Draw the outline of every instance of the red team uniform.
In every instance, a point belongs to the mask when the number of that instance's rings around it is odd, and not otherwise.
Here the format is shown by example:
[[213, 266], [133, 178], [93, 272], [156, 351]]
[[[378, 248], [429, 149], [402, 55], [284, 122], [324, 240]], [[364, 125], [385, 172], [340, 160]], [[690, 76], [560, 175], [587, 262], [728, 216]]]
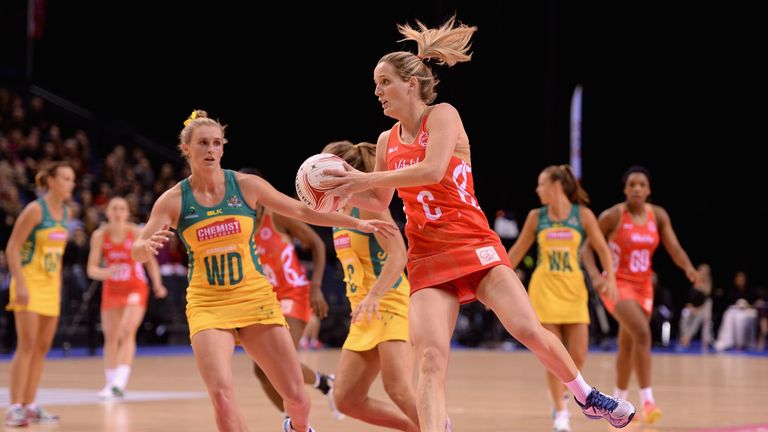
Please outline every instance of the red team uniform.
[[123, 308], [127, 306], [140, 306], [146, 308], [148, 300], [148, 286], [143, 265], [131, 259], [131, 249], [133, 242], [133, 231], [127, 230], [124, 240], [118, 243], [111, 240], [109, 236], [109, 232], [105, 229], [103, 241], [102, 253], [108, 267], [116, 266], [117, 270], [113, 272], [109, 278], [103, 281], [101, 308], [103, 310], [114, 308]]
[[310, 320], [312, 312], [310, 304], [310, 282], [306, 275], [306, 270], [299, 260], [292, 242], [282, 233], [276, 229], [270, 213], [265, 213], [261, 224], [254, 235], [254, 239], [264, 272], [265, 276], [273, 286], [281, 306], [282, 311], [286, 316], [296, 318], [306, 323]]
[[[659, 243], [659, 235], [653, 209], [648, 205], [647, 210], [647, 221], [643, 224], [639, 225], [634, 222], [627, 209], [623, 207], [619, 226], [614, 237], [609, 243], [613, 256], [618, 291], [616, 303], [625, 300], [635, 300], [641, 307], [647, 315], [651, 315], [653, 306], [653, 292], [651, 259]], [[600, 295], [608, 311], [613, 312], [615, 305], [607, 295]]]
[[[407, 270], [411, 286], [411, 294], [423, 288], [440, 288], [455, 292], [462, 304], [476, 300], [477, 285], [492, 267], [499, 265], [511, 266], [505, 249], [496, 233], [491, 228], [475, 197], [471, 166], [453, 154], [442, 179], [437, 184], [397, 188], [398, 194], [404, 203], [407, 220], [405, 230], [409, 245]], [[400, 123], [395, 124], [391, 130], [387, 146], [387, 170], [401, 169], [424, 160], [430, 134], [426, 129], [427, 116], [425, 116], [413, 143], [404, 143], [400, 138]]]

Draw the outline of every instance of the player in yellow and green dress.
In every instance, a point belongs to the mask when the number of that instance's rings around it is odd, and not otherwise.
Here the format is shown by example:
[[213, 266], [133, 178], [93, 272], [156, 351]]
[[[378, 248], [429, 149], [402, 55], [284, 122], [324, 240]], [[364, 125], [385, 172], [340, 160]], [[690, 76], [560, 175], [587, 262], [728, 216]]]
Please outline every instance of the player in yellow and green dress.
[[[347, 295], [351, 304], [352, 316], [349, 334], [343, 346], [339, 361], [333, 390], [337, 408], [346, 415], [376, 425], [403, 431], [419, 431], [415, 394], [412, 384], [412, 366], [410, 360], [413, 356], [409, 345], [408, 330], [408, 309], [410, 286], [403, 270], [407, 260], [404, 240], [400, 234], [390, 238], [346, 228], [333, 228], [334, 246], [344, 272]], [[357, 170], [368, 172], [373, 171], [376, 155], [376, 145], [368, 143], [354, 144], [348, 141], [327, 144], [322, 153], [336, 154]], [[348, 206], [341, 211], [356, 218], [373, 218], [392, 221], [390, 211], [372, 212]], [[372, 382], [381, 371], [384, 388], [394, 403], [368, 397]]]
[[207, 387], [219, 430], [246, 430], [234, 397], [232, 360], [235, 344], [240, 344], [252, 359], [260, 366], [283, 399], [285, 410], [290, 417], [283, 422], [283, 432], [311, 432], [309, 425], [310, 400], [305, 388], [298, 358], [273, 288], [264, 275], [253, 239], [255, 230], [255, 206], [262, 205], [288, 217], [324, 226], [346, 226], [368, 232], [376, 231], [393, 236], [397, 228], [389, 222], [361, 220], [334, 213], [318, 213], [276, 190], [262, 178], [222, 169], [220, 163], [226, 141], [223, 126], [198, 109], [184, 123], [180, 136], [180, 148], [191, 168], [191, 175], [168, 190], [155, 202], [149, 219], [132, 250], [132, 257], [139, 262], [145, 262], [174, 234], [168, 228], [175, 228], [186, 247], [189, 259], [187, 299], [187, 312], [191, 342], [200, 373]]
[[31, 423], [57, 423], [59, 417], [48, 412], [36, 404], [35, 400], [46, 355], [51, 346], [56, 330], [60, 313], [62, 257], [65, 249], [68, 233], [67, 225], [68, 217], [65, 201], [69, 199], [75, 186], [75, 172], [67, 163], [55, 162], [45, 166], [36, 176], [36, 183], [39, 189], [46, 191], [45, 195], [28, 204], [21, 213], [15, 223], [6, 248], [7, 261], [12, 275], [9, 303], [6, 309], [14, 312], [18, 343], [10, 369], [10, 405], [5, 416], [5, 424], [9, 427], [21, 427]]
[[[588, 293], [581, 267], [580, 254], [582, 243], [587, 239], [599, 255], [603, 267], [606, 271], [605, 282], [600, 287], [610, 295], [615, 295], [616, 285], [611, 252], [597, 222], [595, 215], [586, 205], [589, 201], [588, 195], [577, 181], [569, 165], [553, 165], [544, 169], [539, 176], [536, 191], [544, 207], [530, 211], [518, 238], [509, 251], [510, 262], [515, 268], [535, 241], [538, 245], [538, 262], [529, 283], [529, 295], [535, 311], [543, 326], [560, 338], [563, 342], [577, 367], [581, 370], [588, 348], [588, 328], [589, 322]], [[553, 432], [570, 432], [569, 416], [564, 396], [565, 388], [561, 381], [547, 371], [547, 380], [550, 394], [554, 407]]]

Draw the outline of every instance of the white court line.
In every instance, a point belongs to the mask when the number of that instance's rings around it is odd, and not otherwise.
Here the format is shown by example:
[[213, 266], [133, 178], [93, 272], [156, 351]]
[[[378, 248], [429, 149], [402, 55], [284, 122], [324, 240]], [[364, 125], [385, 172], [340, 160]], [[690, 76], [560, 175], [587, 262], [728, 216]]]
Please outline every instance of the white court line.
[[[40, 388], [37, 393], [37, 402], [42, 405], [48, 406], [53, 405], [86, 405], [110, 402], [110, 400], [101, 399], [98, 395], [98, 389], [65, 388]], [[123, 402], [138, 402], [179, 399], [183, 400], [188, 399], [204, 399], [208, 398], [207, 392], [183, 392], [177, 391], [173, 392], [163, 391], [134, 391], [130, 390], [125, 393], [125, 398], [111, 400]], [[0, 408], [6, 408], [9, 404], [9, 389], [6, 387], [0, 387]]]

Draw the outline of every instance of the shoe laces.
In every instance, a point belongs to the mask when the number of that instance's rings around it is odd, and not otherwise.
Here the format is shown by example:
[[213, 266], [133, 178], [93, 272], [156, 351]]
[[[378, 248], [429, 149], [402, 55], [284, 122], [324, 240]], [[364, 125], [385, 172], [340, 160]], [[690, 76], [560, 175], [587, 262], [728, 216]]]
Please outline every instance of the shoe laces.
[[585, 402], [584, 406], [587, 408], [594, 408], [600, 410], [604, 412], [610, 413], [617, 407], [619, 403], [617, 399], [613, 398], [593, 389], [588, 396]]

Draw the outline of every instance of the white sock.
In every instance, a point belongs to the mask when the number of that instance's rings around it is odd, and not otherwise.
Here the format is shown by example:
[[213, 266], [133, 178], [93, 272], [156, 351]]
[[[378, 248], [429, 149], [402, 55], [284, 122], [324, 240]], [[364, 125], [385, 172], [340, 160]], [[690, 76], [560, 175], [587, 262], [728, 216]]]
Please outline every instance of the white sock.
[[313, 385], [314, 388], [318, 388], [318, 387], [320, 384], [321, 379], [321, 375], [320, 372], [316, 371], [315, 374], [316, 379]]
[[112, 385], [122, 390], [126, 387], [131, 371], [131, 366], [127, 365], [118, 365]]
[[570, 390], [574, 396], [581, 404], [585, 403], [587, 397], [592, 389], [585, 381], [580, 373], [578, 373], [575, 379], [569, 382], [564, 383]]
[[555, 418], [557, 419], [566, 418], [564, 419], [569, 419], [569, 412], [567, 408], [565, 409], [560, 411], [556, 411], [555, 414]]
[[27, 410], [34, 411], [38, 408], [37, 407], [36, 401], [35, 401], [31, 403], [26, 405], [25, 407]]
[[19, 409], [23, 408], [23, 405], [19, 403], [15, 404], [11, 404], [8, 409], [8, 411], [11, 411], [15, 409]]
[[105, 370], [105, 375], [106, 385], [109, 386], [112, 384], [115, 378], [117, 368], [108, 368], [106, 369]]
[[613, 396], [618, 399], [627, 400], [628, 396], [629, 393], [627, 389], [621, 389], [617, 387], [614, 390], [614, 392]]
[[639, 390], [639, 394], [642, 403], [650, 402], [648, 403], [655, 403], [651, 387], [647, 387]]

